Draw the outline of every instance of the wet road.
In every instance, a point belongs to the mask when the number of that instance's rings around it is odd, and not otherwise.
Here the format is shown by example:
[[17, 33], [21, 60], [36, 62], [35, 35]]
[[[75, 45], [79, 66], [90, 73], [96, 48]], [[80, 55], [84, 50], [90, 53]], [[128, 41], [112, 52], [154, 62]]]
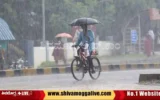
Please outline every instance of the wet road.
[[71, 74], [58, 74], [50, 75], [32, 76], [14, 77], [4, 78], [0, 78], [0, 89], [89, 89], [87, 90], [94, 89], [116, 89], [160, 89], [160, 84], [159, 86], [157, 85], [152, 86], [150, 85], [140, 85], [138, 84], [139, 74], [142, 73], [159, 73], [160, 71], [160, 69], [151, 69], [147, 70], [139, 70], [121, 71], [103, 72], [99, 78], [99, 79], [95, 81], [90, 78], [88, 74], [87, 73], [85, 77], [82, 81], [78, 81], [80, 82], [74, 80]]

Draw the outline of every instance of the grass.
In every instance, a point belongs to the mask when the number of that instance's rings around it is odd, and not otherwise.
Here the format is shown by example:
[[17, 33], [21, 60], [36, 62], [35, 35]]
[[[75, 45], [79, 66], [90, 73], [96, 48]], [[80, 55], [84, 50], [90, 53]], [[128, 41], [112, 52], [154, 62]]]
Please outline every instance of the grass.
[[[103, 56], [96, 56], [100, 59], [106, 59], [107, 58], [109, 60], [117, 60], [122, 59], [120, 60], [125, 59], [140, 59], [145, 58], [147, 57], [143, 54], [126, 54], [128, 55], [124, 55], [110, 56], [105, 56], [107, 55]], [[70, 62], [74, 59], [70, 59], [67, 61], [71, 61]]]
[[39, 65], [38, 68], [51, 67], [57, 66], [56, 65], [54, 61], [49, 61], [41, 63], [40, 67]]
[[[103, 60], [107, 59], [107, 62], [119, 61], [119, 60], [123, 61], [124, 60], [133, 60], [144, 59], [147, 57], [143, 54], [128, 54], [126, 55], [109, 56], [100, 56], [102, 57], [98, 56], [97, 56], [99, 59], [103, 61]], [[40, 67], [39, 65], [38, 68], [51, 67], [57, 67], [57, 66], [54, 61], [50, 61], [46, 62], [41, 63]], [[69, 65], [73, 59], [68, 59], [67, 63], [68, 61]]]
[[110, 56], [103, 56], [98, 58], [102, 59], [106, 58], [111, 59], [118, 59], [131, 58], [131, 59], [136, 58], [143, 58], [147, 57], [143, 54], [126, 54], [128, 55], [124, 55]]

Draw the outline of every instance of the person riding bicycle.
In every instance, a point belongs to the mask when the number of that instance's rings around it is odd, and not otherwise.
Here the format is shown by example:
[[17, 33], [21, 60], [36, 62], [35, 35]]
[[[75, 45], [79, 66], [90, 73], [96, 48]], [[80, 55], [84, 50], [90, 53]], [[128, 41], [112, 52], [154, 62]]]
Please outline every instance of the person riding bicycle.
[[93, 63], [91, 57], [92, 54], [95, 54], [95, 46], [94, 39], [94, 35], [93, 31], [89, 30], [87, 30], [87, 25], [81, 25], [81, 27], [83, 30], [83, 32], [81, 32], [75, 45], [72, 45], [76, 47], [82, 42], [83, 46], [86, 42], [88, 45], [89, 55], [87, 55], [88, 63], [89, 61], [89, 66], [91, 67], [92, 71], [92, 73], [95, 73], [95, 70], [93, 68]]

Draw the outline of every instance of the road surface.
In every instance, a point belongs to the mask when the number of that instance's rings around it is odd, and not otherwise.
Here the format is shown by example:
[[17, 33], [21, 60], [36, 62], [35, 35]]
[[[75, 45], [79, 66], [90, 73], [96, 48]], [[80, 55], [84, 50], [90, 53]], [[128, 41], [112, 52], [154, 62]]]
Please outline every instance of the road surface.
[[73, 89], [89, 89], [87, 90], [94, 89], [105, 89], [109, 90], [118, 89], [153, 89], [158, 90], [160, 89], [160, 85], [140, 85], [138, 84], [139, 74], [142, 73], [159, 73], [160, 71], [160, 69], [151, 69], [147, 70], [139, 70], [121, 71], [103, 72], [98, 80], [95, 81], [90, 78], [88, 74], [87, 73], [85, 77], [82, 81], [78, 81], [80, 82], [74, 80], [71, 74], [58, 74], [50, 75], [32, 76], [14, 77], [4, 78], [0, 78], [0, 89]]

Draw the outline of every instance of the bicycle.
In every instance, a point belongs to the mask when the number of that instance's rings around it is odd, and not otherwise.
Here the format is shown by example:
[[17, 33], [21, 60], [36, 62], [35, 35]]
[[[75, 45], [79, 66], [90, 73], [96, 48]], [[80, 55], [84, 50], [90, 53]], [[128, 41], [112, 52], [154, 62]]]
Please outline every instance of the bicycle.
[[[84, 49], [84, 46], [79, 45], [79, 49], [78, 56], [74, 56], [74, 58], [71, 64], [71, 72], [75, 80], [76, 78], [77, 81], [81, 81], [84, 77], [88, 70], [89, 72], [89, 74], [92, 79], [95, 80], [99, 78], [101, 71], [101, 65], [99, 59], [95, 56], [91, 56], [92, 62], [94, 61], [92, 60], [96, 60], [96, 61], [98, 64], [98, 66], [96, 66], [93, 64], [93, 68], [95, 72], [95, 73], [92, 73], [92, 67], [90, 67], [87, 59], [85, 56], [84, 51], [83, 53]], [[79, 71], [83, 73], [80, 74], [82, 74], [81, 78], [77, 78], [74, 72], [74, 69], [78, 71], [81, 70]], [[95, 78], [94, 75], [95, 74], [97, 70], [98, 68], [99, 70], [98, 69], [98, 74]], [[76, 64], [74, 67], [74, 62], [76, 62]], [[71, 46], [74, 47], [76, 46]]]

